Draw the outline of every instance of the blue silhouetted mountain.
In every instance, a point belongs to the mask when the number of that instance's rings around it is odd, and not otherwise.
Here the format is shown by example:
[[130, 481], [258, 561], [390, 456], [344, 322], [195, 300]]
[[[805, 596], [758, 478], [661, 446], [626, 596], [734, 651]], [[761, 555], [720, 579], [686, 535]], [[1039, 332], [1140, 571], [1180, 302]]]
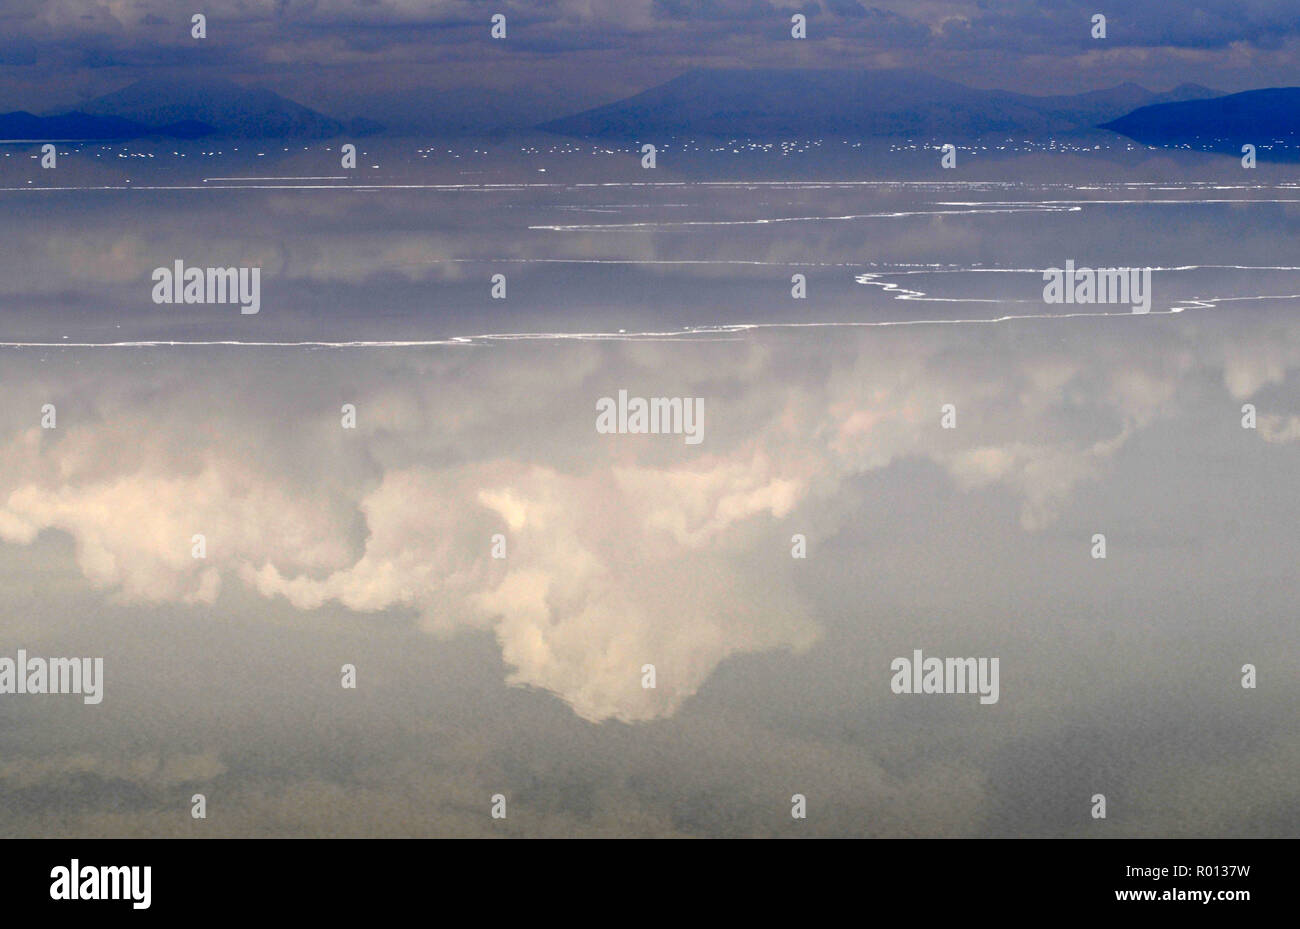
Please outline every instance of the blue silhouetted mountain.
[[175, 138], [192, 138], [210, 133], [212, 128], [201, 123], [179, 123], [162, 127], [151, 127], [123, 117], [94, 115], [78, 111], [52, 116], [39, 116], [23, 111], [0, 114], [0, 139], [34, 141], [117, 140], [151, 136], [163, 136]]
[[977, 89], [910, 70], [858, 71], [799, 69], [698, 69], [621, 101], [541, 124], [538, 129], [568, 135], [637, 139], [687, 134], [724, 137], [878, 137], [882, 136], [968, 138], [997, 133], [1042, 133], [1086, 129], [1150, 103], [1213, 96], [1218, 92], [1190, 84], [1161, 95], [1131, 83], [1079, 95], [1035, 96], [1006, 91]]
[[1300, 86], [1249, 91], [1208, 99], [1200, 99], [1144, 106], [1101, 126], [1140, 142], [1154, 145], [1185, 144], [1215, 147], [1221, 142], [1231, 147], [1244, 143], [1261, 144], [1300, 137]]
[[345, 132], [352, 137], [360, 137], [377, 135], [385, 132], [386, 128], [383, 124], [367, 117], [355, 117], [345, 122]]
[[[326, 138], [342, 134], [349, 126], [263, 88], [247, 86], [220, 79], [145, 79], [82, 105], [81, 110], [92, 115], [115, 117], [152, 127], [201, 124], [210, 127], [212, 135], [229, 138], [306, 139]], [[382, 127], [364, 120], [360, 126], [369, 134]]]

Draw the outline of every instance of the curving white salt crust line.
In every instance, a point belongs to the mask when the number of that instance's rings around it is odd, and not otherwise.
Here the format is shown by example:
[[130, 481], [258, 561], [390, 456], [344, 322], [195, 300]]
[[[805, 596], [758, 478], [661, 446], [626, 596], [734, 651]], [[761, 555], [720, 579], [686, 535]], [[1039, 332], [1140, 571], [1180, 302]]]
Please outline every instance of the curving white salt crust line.
[[[972, 268], [931, 269], [867, 272], [854, 276], [857, 283], [882, 287], [882, 291], [893, 294], [895, 299], [929, 302], [980, 303], [1038, 303], [1027, 299], [944, 297], [929, 296], [923, 291], [906, 288], [896, 283], [882, 280], [883, 277], [916, 274], [983, 273], [1020, 273], [1041, 274], [1047, 269]], [[1019, 315], [1002, 319], [1068, 318], [1082, 316], [1171, 315], [1190, 309], [1214, 309], [1219, 303], [1258, 300], [1300, 300], [1300, 294], [1257, 295], [1180, 298], [1180, 302], [1172, 304], [1168, 310], [1137, 313], [1128, 312]], [[1300, 271], [1300, 266], [1248, 266], [1216, 265], [1190, 265], [1167, 267], [1151, 267], [1152, 272], [1190, 271], [1203, 269], [1257, 271]], [[918, 321], [901, 321], [900, 324], [911, 324]]]
[[1009, 315], [995, 318], [868, 321], [854, 322], [773, 322], [722, 324], [686, 327], [679, 331], [644, 332], [530, 333], [497, 333], [437, 340], [254, 342], [231, 340], [145, 340], [110, 342], [0, 342], [0, 348], [65, 348], [76, 349], [99, 348], [210, 347], [329, 348], [402, 348], [462, 345], [469, 346], [502, 341], [739, 341], [739, 338], [699, 338], [703, 336], [736, 336], [753, 330], [787, 328], [868, 328], [923, 325], [991, 324], [1028, 320], [1179, 314], [1181, 308], [1142, 314], [1127, 312], [1090, 312], [1086, 313]]
[[936, 201], [936, 205], [957, 206], [964, 206], [977, 204], [1010, 206], [1034, 204], [1057, 205], [1078, 204], [1082, 206], [1103, 205], [1198, 205], [1221, 204], [1277, 204], [1300, 203], [1300, 198], [1204, 198], [1199, 197], [1186, 199], [1166, 198], [1118, 199], [1056, 200], [1028, 201]]
[[[141, 340], [110, 342], [0, 342], [0, 348], [145, 348], [168, 347], [314, 348], [410, 348], [483, 345], [497, 341], [739, 341], [739, 334], [764, 329], [825, 328], [875, 328], [914, 326], [996, 324], [1023, 321], [1089, 318], [1115, 318], [1178, 315], [1189, 309], [1216, 309], [1220, 303], [1265, 300], [1300, 300], [1300, 294], [1191, 297], [1167, 309], [1134, 314], [1131, 310], [1007, 315], [985, 318], [802, 322], [760, 322], [690, 326], [677, 331], [569, 333], [565, 332], [493, 333], [433, 340], [267, 341], [213, 340]], [[1033, 303], [1037, 301], [982, 298], [951, 298], [929, 297], [922, 291], [909, 289], [879, 278], [895, 275], [953, 273], [1041, 273], [1043, 269], [926, 267], [884, 272], [866, 272], [854, 278], [859, 283], [879, 286], [900, 300], [918, 300], [930, 302]], [[1296, 266], [1185, 265], [1151, 270], [1172, 271], [1211, 269], [1300, 271]]]
[[1043, 206], [984, 209], [895, 211], [831, 216], [807, 216], [766, 218], [739, 220], [697, 220], [621, 223], [615, 224], [529, 225], [527, 229], [543, 231], [603, 231], [620, 229], [707, 226], [760, 225], [800, 222], [843, 221], [878, 218], [897, 218], [939, 215], [962, 215], [1041, 212], [1079, 212], [1083, 207]]

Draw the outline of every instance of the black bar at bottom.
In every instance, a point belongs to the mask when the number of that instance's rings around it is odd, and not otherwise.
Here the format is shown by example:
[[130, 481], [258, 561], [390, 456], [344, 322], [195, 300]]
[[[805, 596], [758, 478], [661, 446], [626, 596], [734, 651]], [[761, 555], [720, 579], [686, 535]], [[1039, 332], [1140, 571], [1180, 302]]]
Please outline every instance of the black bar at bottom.
[[[203, 916], [283, 915], [295, 918], [398, 915], [424, 904], [427, 918], [455, 918], [447, 903], [500, 918], [516, 907], [536, 920], [568, 910], [624, 918], [669, 917], [791, 906], [809, 911], [847, 904], [856, 912], [931, 912], [951, 906], [968, 913], [1037, 913], [1099, 908], [1185, 914], [1194, 908], [1220, 917], [1295, 903], [1295, 844], [1276, 840], [1043, 840], [669, 841], [299, 840], [10, 840], [5, 841], [0, 893], [7, 917], [23, 911], [74, 918], [109, 915], [133, 919]], [[73, 860], [80, 879], [71, 890]], [[148, 865], [147, 908], [143, 875]], [[83, 899], [90, 894], [121, 899]]]

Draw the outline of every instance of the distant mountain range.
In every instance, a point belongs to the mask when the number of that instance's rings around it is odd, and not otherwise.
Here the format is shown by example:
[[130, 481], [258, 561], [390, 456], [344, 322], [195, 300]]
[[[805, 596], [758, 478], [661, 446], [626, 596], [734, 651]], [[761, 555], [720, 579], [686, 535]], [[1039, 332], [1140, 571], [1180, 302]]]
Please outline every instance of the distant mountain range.
[[370, 135], [383, 130], [380, 124], [364, 119], [341, 122], [264, 89], [221, 80], [143, 80], [85, 103], [75, 112], [42, 116], [20, 111], [0, 115], [0, 139], [110, 140], [152, 136], [175, 138], [221, 137], [226, 138], [327, 138], [344, 134], [356, 136]]
[[151, 127], [136, 121], [115, 116], [102, 116], [76, 111], [54, 116], [39, 116], [23, 111], [0, 114], [0, 140], [105, 140], [126, 139], [152, 135], [180, 138], [188, 138], [209, 134], [211, 127], [201, 124], [175, 124], [158, 127]]
[[1146, 144], [1163, 145], [1175, 144], [1210, 145], [1224, 141], [1231, 147], [1245, 143], [1266, 144], [1272, 141], [1300, 137], [1300, 86], [1248, 91], [1215, 98], [1166, 103], [1144, 106], [1102, 126]]
[[[695, 70], [621, 101], [544, 123], [537, 129], [567, 135], [627, 139], [684, 135], [765, 138], [836, 136], [970, 139], [993, 134], [1039, 135], [1101, 126], [1148, 144], [1178, 144], [1219, 139], [1260, 142], [1300, 135], [1300, 88], [1279, 88], [1226, 95], [1189, 83], [1161, 94], [1130, 83], [1083, 94], [1044, 96], [978, 89], [910, 70], [864, 71], [777, 69]], [[90, 101], [71, 112], [40, 115], [20, 111], [0, 115], [0, 140], [112, 140], [142, 137], [201, 138], [321, 139], [344, 135], [359, 137], [385, 131], [379, 123], [369, 119], [336, 120], [266, 89], [226, 81], [143, 80]], [[449, 120], [437, 120], [447, 134], [463, 133], [466, 127]]]
[[706, 69], [692, 71], [624, 100], [542, 124], [539, 129], [560, 134], [625, 139], [687, 134], [723, 137], [841, 136], [860, 137], [896, 136], [969, 138], [994, 133], [1047, 133], [1089, 128], [1149, 104], [1215, 97], [1221, 92], [1197, 85], [1185, 84], [1167, 93], [1154, 93], [1130, 82], [1105, 90], [1073, 95], [1035, 96], [998, 90], [980, 90], [910, 70], [860, 71], [793, 69]]

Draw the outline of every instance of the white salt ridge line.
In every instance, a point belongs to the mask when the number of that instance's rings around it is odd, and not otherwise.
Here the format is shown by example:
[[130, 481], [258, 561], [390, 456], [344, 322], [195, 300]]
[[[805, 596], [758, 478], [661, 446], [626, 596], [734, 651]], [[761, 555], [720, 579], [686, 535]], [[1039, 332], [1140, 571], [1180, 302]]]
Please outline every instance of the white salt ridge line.
[[773, 261], [730, 259], [582, 259], [560, 258], [445, 258], [430, 260], [426, 262], [409, 262], [398, 264], [386, 264], [382, 267], [410, 267], [444, 263], [466, 263], [489, 264], [518, 263], [526, 264], [535, 263], [619, 264], [642, 265], [729, 265], [785, 267], [867, 267], [874, 264], [857, 262]]
[[[262, 347], [375, 348], [467, 345], [495, 341], [672, 341], [692, 340], [701, 335], [731, 335], [758, 329], [779, 328], [868, 328], [923, 325], [986, 324], [1033, 320], [1136, 317], [1180, 314], [1188, 309], [1214, 309], [1219, 303], [1253, 300], [1298, 300], [1300, 294], [1188, 298], [1188, 306], [1176, 305], [1167, 310], [1153, 310], [1146, 313], [1122, 312], [1084, 312], [1006, 315], [992, 318], [864, 321], [856, 322], [800, 322], [724, 324], [688, 327], [680, 331], [624, 333], [503, 333], [435, 340], [252, 342], [234, 340], [192, 341], [168, 340], [146, 340], [111, 342], [0, 342], [0, 348], [122, 348], [219, 346]], [[982, 298], [925, 298], [924, 292], [908, 290], [890, 282], [873, 280], [891, 274], [942, 273], [974, 272], [1038, 273], [1038, 269], [996, 269], [970, 268], [947, 271], [927, 270], [869, 273], [854, 278], [860, 283], [881, 285], [886, 291], [899, 291], [898, 299], [925, 299], [938, 302], [1009, 302]], [[1283, 266], [1189, 265], [1155, 270], [1192, 270], [1202, 268], [1223, 268], [1245, 270], [1300, 270]], [[1016, 300], [1021, 304], [1034, 301]]]
[[1120, 318], [1178, 314], [1183, 310], [1176, 308], [1165, 311], [1154, 311], [1143, 314], [1124, 312], [1085, 312], [1007, 315], [989, 318], [958, 319], [903, 320], [848, 322], [755, 323], [735, 325], [735, 331], [768, 328], [813, 328], [856, 327], [867, 328], [920, 325], [993, 324], [1019, 321], [1106, 317]]
[[295, 177], [219, 177], [203, 178], [203, 182], [216, 181], [264, 181], [287, 180], [346, 180], [349, 176], [311, 176]]
[[[987, 272], [1010, 273], [1043, 273], [1036, 269], [988, 269], [972, 268], [947, 271], [926, 271], [868, 272], [855, 277], [856, 283], [880, 286], [883, 292], [894, 293], [895, 299], [929, 302], [982, 303], [1037, 303], [1027, 299], [966, 298], [962, 297], [932, 297], [919, 290], [910, 290], [892, 282], [883, 281], [878, 278], [906, 274]], [[1088, 316], [1164, 315], [1180, 313], [1188, 309], [1215, 309], [1220, 303], [1256, 300], [1300, 300], [1300, 294], [1279, 294], [1275, 295], [1259, 295], [1181, 298], [1164, 311], [1101, 313], [1088, 313], [1020, 315], [1003, 319], [1025, 319]], [[1260, 267], [1224, 265], [1199, 266], [1192, 265], [1170, 268], [1151, 268], [1152, 271], [1180, 271], [1205, 269], [1266, 270], [1296, 271], [1300, 268], [1268, 266]], [[846, 323], [843, 325], [874, 325], [874, 323]], [[897, 324], [913, 324], [917, 321], [904, 321]]]
[[937, 205], [962, 206], [991, 204], [1011, 206], [1032, 204], [1055, 205], [1077, 204], [1082, 205], [1100, 205], [1115, 204], [1119, 205], [1146, 204], [1162, 205], [1177, 204], [1189, 205], [1235, 203], [1300, 203], [1300, 198], [1197, 198], [1181, 199], [1160, 198], [1156, 199], [1113, 199], [1014, 201], [937, 202]]
[[[730, 187], [738, 185], [719, 182], [622, 182], [603, 184], [527, 183], [522, 182], [495, 184], [367, 184], [321, 185], [297, 184], [291, 185], [258, 183], [254, 184], [224, 183], [216, 186], [192, 185], [136, 185], [132, 184], [75, 186], [42, 186], [0, 187], [0, 192], [27, 191], [94, 191], [139, 190], [159, 191], [174, 190], [330, 190], [338, 191], [355, 190], [427, 190], [462, 191], [503, 191], [533, 189], [571, 189], [597, 187], [664, 187], [713, 186]], [[795, 189], [821, 189], [796, 182], [773, 182]], [[865, 184], [889, 186], [913, 186], [903, 182], [861, 182]], [[759, 186], [756, 182], [743, 186]]]
[[966, 215], [1000, 213], [1052, 212], [1071, 212], [1080, 211], [1082, 207], [1047, 207], [950, 210], [933, 210], [901, 211], [831, 216], [808, 216], [767, 218], [744, 220], [714, 220], [642, 222], [611, 224], [557, 225], [531, 225], [527, 229], [545, 231], [599, 231], [617, 229], [646, 228], [664, 228], [694, 226], [720, 226], [773, 224], [798, 222], [843, 221], [873, 218], [898, 218], [937, 215]]
[[498, 191], [518, 190], [534, 187], [558, 187], [564, 185], [552, 184], [505, 184], [499, 185], [465, 184], [458, 185], [412, 184], [285, 185], [271, 184], [225, 184], [210, 186], [200, 185], [144, 185], [124, 184], [110, 185], [55, 187], [24, 186], [20, 187], [0, 187], [0, 192], [27, 191], [65, 192], [70, 191], [106, 191], [235, 190], [320, 190], [341, 191], [364, 190], [436, 190], [459, 191]]
[[[887, 275], [959, 273], [1043, 273], [1049, 270], [1062, 270], [1058, 268], [1001, 268], [941, 266], [936, 265], [914, 269], [870, 272], [879, 276]], [[1216, 264], [1193, 264], [1178, 266], [1149, 266], [1150, 271], [1172, 272], [1208, 269], [1219, 270], [1282, 271], [1300, 271], [1300, 266], [1251, 266]]]
[[[764, 322], [710, 325], [690, 327], [681, 332], [623, 333], [588, 333], [580, 334], [558, 333], [529, 333], [480, 336], [475, 339], [514, 341], [564, 339], [587, 340], [639, 340], [649, 337], [665, 340], [688, 340], [699, 334], [736, 334], [759, 329], [792, 328], [871, 328], [924, 325], [992, 324], [1020, 321], [1108, 317], [1119, 318], [1181, 314], [1182, 307], [1142, 314], [1129, 311], [1117, 312], [1082, 312], [1010, 315], [988, 318], [863, 321], [857, 322]], [[1269, 299], [1260, 298], [1227, 298], [1232, 299]]]
[[[1121, 312], [1086, 312], [1008, 315], [992, 318], [944, 320], [898, 320], [847, 322], [755, 323], [687, 327], [680, 331], [626, 333], [502, 333], [434, 340], [252, 342], [233, 340], [196, 341], [164, 340], [144, 340], [103, 343], [41, 342], [0, 342], [0, 348], [114, 348], [207, 346], [344, 348], [353, 347], [423, 347], [473, 344], [494, 341], [574, 340], [579, 341], [678, 341], [711, 334], [725, 335], [765, 328], [793, 328], [880, 327], [918, 325], [995, 323], [1031, 320], [1166, 315], [1179, 314], [1188, 309], [1214, 309], [1219, 303], [1253, 300], [1297, 300], [1300, 294], [1188, 298], [1188, 304], [1145, 313]], [[859, 283], [880, 285], [886, 292], [896, 292], [899, 299], [920, 299], [929, 302], [1001, 302], [1032, 303], [1028, 300], [1011, 301], [983, 298], [936, 298], [874, 278], [903, 274], [982, 272], [1013, 273], [1039, 273], [1039, 269], [999, 269], [970, 268], [945, 270], [914, 270], [863, 274], [854, 279]], [[1284, 266], [1191, 265], [1151, 270], [1193, 270], [1203, 268], [1223, 268], [1243, 270], [1300, 270]]]
[[1186, 309], [1214, 309], [1219, 303], [1260, 300], [1293, 300], [1300, 299], [1300, 294], [1288, 294], [1284, 295], [1258, 295], [1227, 297], [1185, 298], [1188, 302], [1186, 306], [1180, 305], [1172, 306], [1170, 312], [1180, 312]]
[[[725, 333], [725, 328], [702, 328], [682, 332], [608, 333], [503, 333], [433, 340], [399, 340], [305, 341], [289, 342], [222, 340], [140, 340], [109, 342], [0, 342], [0, 348], [71, 348], [75, 349], [98, 348], [211, 347], [324, 348], [389, 348], [455, 346], [468, 346], [492, 341], [553, 340], [595, 341], [675, 341], [698, 334]], [[709, 341], [737, 341], [729, 339]]]
[[830, 187], [887, 186], [947, 187], [979, 187], [1002, 188], [1026, 186], [1021, 182], [974, 181], [856, 180], [828, 180], [804, 181], [792, 180], [743, 180], [733, 181], [715, 180], [707, 181], [575, 182], [569, 186], [576, 188], [635, 187], [651, 187], [664, 186], [675, 187], [698, 186], [731, 187], [790, 187], [808, 189], [824, 189]]
[[1086, 312], [1008, 315], [991, 318], [865, 321], [857, 322], [780, 322], [723, 324], [688, 327], [680, 331], [565, 333], [499, 333], [439, 340], [407, 341], [273, 342], [145, 340], [105, 343], [35, 342], [0, 342], [0, 348], [124, 348], [224, 346], [253, 347], [386, 348], [468, 345], [498, 341], [738, 341], [738, 339], [698, 339], [699, 336], [735, 335], [757, 329], [798, 328], [871, 328], [920, 325], [989, 324], [1031, 320], [1168, 315], [1182, 313], [1182, 307], [1139, 315], [1131, 312]]
[[[887, 270], [869, 272], [880, 275], [984, 273], [1044, 273], [1047, 268], [1002, 268], [968, 267], [946, 264], [888, 263], [866, 262], [772, 261], [744, 259], [653, 259], [488, 257], [484, 258], [438, 258], [417, 262], [385, 263], [382, 268], [417, 267], [446, 263], [494, 264], [539, 264], [544, 263], [673, 266], [678, 265], [778, 267], [801, 268], [883, 268]], [[1149, 270], [1165, 272], [1210, 269], [1284, 271], [1300, 271], [1300, 266], [1251, 266], [1208, 264], [1163, 267], [1154, 265]]]
[[467, 344], [471, 341], [465, 338], [454, 338], [442, 340], [379, 341], [292, 341], [188, 340], [142, 340], [107, 342], [0, 342], [0, 347], [13, 348], [128, 348], [207, 346], [273, 347], [410, 347]]
[[[923, 291], [907, 289], [896, 283], [880, 280], [881, 277], [889, 276], [889, 272], [868, 272], [855, 277], [856, 283], [880, 286], [883, 292], [893, 294], [897, 300], [918, 300], [926, 302], [996, 303], [1027, 303], [1031, 301], [1023, 299], [1005, 300], [993, 298], [928, 297]], [[927, 273], [926, 272], [897, 272], [900, 273]]]

